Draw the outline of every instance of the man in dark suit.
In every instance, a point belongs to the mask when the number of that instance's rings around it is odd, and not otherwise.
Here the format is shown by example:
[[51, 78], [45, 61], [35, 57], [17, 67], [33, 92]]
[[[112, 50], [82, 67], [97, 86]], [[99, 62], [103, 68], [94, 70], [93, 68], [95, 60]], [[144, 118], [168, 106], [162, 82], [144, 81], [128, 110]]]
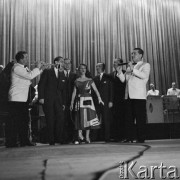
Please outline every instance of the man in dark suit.
[[123, 60], [119, 58], [116, 58], [113, 63], [114, 70], [116, 70], [109, 74], [111, 75], [110, 76], [113, 84], [113, 95], [114, 93], [113, 100], [113, 106], [112, 111], [113, 115], [112, 128], [112, 133], [113, 131], [112, 138], [116, 141], [120, 141], [124, 139], [125, 137], [124, 138], [125, 131], [124, 133], [125, 123], [124, 116], [126, 115], [124, 114], [125, 108], [125, 84], [126, 84], [124, 79], [119, 78], [118, 75], [117, 68], [120, 69], [123, 74], [126, 72], [123, 70], [123, 66], [118, 66], [123, 63]]
[[96, 66], [97, 73], [98, 75], [94, 77], [94, 81], [99, 92], [102, 100], [104, 103], [104, 105], [100, 104], [95, 100], [96, 109], [98, 116], [100, 119], [102, 123], [102, 127], [100, 130], [100, 138], [102, 138], [107, 142], [111, 141], [110, 140], [110, 128], [111, 116], [111, 112], [110, 108], [112, 107], [113, 95], [112, 83], [110, 80], [110, 79], [104, 71], [105, 71], [105, 64], [103, 63], [98, 63]]
[[65, 97], [66, 101], [65, 115], [64, 133], [64, 139], [66, 143], [72, 142], [73, 141], [74, 131], [74, 127], [73, 122], [72, 115], [70, 111], [70, 107], [72, 95], [73, 90], [74, 86], [74, 83], [77, 77], [76, 73], [75, 73], [71, 71], [72, 61], [70, 59], [66, 58], [64, 60], [64, 71], [63, 73], [66, 80], [65, 86], [66, 98]]
[[38, 90], [39, 102], [43, 105], [43, 109], [44, 111], [47, 124], [49, 140], [49, 144], [53, 146], [56, 142], [58, 143], [62, 143], [63, 141], [62, 134], [63, 136], [64, 120], [64, 112], [63, 112], [65, 108], [65, 82], [66, 80], [64, 76], [63, 78], [62, 72], [59, 72], [59, 68], [58, 68], [63, 62], [64, 64], [64, 60], [63, 58], [59, 56], [54, 59], [54, 66], [53, 68], [44, 70], [44, 71], [40, 79], [40, 81], [38, 85]]

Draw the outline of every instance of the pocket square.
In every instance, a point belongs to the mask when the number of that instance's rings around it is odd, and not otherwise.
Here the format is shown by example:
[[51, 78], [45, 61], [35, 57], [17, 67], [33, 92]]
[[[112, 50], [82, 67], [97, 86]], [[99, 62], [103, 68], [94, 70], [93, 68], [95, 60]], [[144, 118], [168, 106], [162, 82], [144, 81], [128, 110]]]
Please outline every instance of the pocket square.
[[106, 81], [102, 82], [105, 83], [106, 83]]
[[62, 80], [62, 82], [65, 82], [65, 80]]

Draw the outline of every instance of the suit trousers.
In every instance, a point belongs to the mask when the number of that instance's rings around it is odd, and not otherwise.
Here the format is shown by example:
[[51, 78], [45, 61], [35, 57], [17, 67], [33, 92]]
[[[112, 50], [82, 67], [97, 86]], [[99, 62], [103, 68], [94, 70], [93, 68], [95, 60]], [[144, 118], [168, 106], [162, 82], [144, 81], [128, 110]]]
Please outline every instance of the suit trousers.
[[70, 109], [69, 107], [71, 106], [69, 105], [70, 106], [66, 106], [66, 108], [64, 112], [65, 116], [63, 117], [65, 118], [64, 129], [63, 137], [65, 141], [65, 143], [67, 143], [72, 142], [74, 137], [73, 138], [74, 134], [74, 130], [75, 132], [74, 128], [75, 130], [74, 126]]
[[5, 132], [6, 136], [6, 143], [7, 147], [8, 145], [12, 146], [17, 144], [17, 140], [19, 137], [19, 141], [21, 145], [27, 145], [25, 144], [29, 143], [28, 130], [29, 116], [28, 107], [28, 103], [26, 102], [9, 102], [8, 106], [9, 116], [8, 120], [6, 122]]
[[62, 143], [63, 139], [64, 121], [64, 116], [63, 107], [61, 103], [60, 103], [58, 98], [56, 97], [54, 97], [49, 100], [46, 100], [44, 105], [43, 108], [45, 115], [47, 125], [48, 133], [48, 137], [49, 143], [53, 143], [57, 142], [58, 143]]
[[113, 106], [112, 111], [113, 115], [112, 128], [112, 137], [113, 139], [118, 141], [124, 139], [125, 135], [125, 99], [124, 101], [123, 99], [119, 101], [114, 103]]
[[[146, 136], [145, 134], [146, 130], [146, 117], [147, 119], [146, 112], [146, 100], [144, 99], [127, 99], [126, 102], [126, 112], [125, 116], [126, 124], [126, 138], [132, 140], [136, 138], [139, 141], [144, 141]], [[136, 121], [136, 125], [135, 123]]]

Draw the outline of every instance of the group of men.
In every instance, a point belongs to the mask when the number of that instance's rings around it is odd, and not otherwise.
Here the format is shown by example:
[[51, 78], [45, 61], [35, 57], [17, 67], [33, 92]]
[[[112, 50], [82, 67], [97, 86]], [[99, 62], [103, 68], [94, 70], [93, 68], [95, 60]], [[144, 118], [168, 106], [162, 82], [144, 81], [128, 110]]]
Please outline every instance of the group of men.
[[[59, 143], [64, 144], [68, 143], [72, 140], [74, 135], [73, 122], [71, 117], [70, 106], [72, 93], [74, 85], [74, 82], [77, 77], [76, 73], [71, 72], [71, 64], [72, 64], [70, 59], [63, 59], [63, 58], [59, 56], [54, 59], [54, 67], [53, 67], [49, 69], [45, 69], [41, 76], [38, 86], [38, 94], [39, 102], [44, 105], [42, 106], [44, 111], [47, 124], [49, 141], [48, 139], [50, 145], [54, 145], [55, 143]], [[63, 67], [63, 69], [59, 70], [59, 67]]]
[[[176, 83], [174, 82], [172, 82], [172, 88], [169, 88], [167, 91], [167, 96], [178, 96], [176, 97], [180, 98], [180, 88], [179, 90], [176, 86]], [[147, 93], [147, 96], [159, 96], [160, 95], [159, 90], [155, 89], [155, 86], [152, 82], [150, 85], [150, 89]]]
[[48, 140], [50, 145], [54, 145], [56, 143], [64, 143], [68, 142], [73, 135], [73, 125], [70, 116], [70, 112], [69, 108], [70, 104], [72, 91], [76, 77], [76, 74], [70, 71], [71, 67], [71, 59], [64, 59], [60, 56], [55, 58], [53, 66], [50, 68], [44, 64], [38, 62], [34, 64], [36, 66], [32, 71], [27, 68], [28, 63], [28, 54], [24, 51], [19, 51], [15, 57], [17, 62], [14, 65], [11, 71], [11, 85], [9, 91], [9, 97], [8, 110], [10, 116], [6, 122], [6, 147], [31, 146], [36, 145], [30, 141], [29, 136], [29, 118], [30, 114], [29, 109], [29, 104], [31, 103], [28, 99], [31, 80], [41, 74], [39, 83], [38, 84], [38, 99], [39, 103], [43, 106], [43, 110], [45, 114], [48, 132]]
[[[26, 52], [21, 51], [16, 54], [16, 62], [12, 70], [11, 79], [12, 80], [9, 92], [9, 110], [11, 117], [6, 124], [8, 128], [6, 135], [6, 147], [14, 147], [18, 146], [17, 141], [17, 135], [21, 146], [29, 146], [33, 145], [28, 138], [28, 92], [31, 80], [41, 74], [39, 83], [38, 84], [38, 96], [39, 102], [43, 107], [47, 124], [49, 140], [48, 138], [49, 145], [55, 145], [56, 142], [62, 144], [72, 142], [77, 136], [73, 126], [73, 113], [69, 110], [74, 83], [78, 75], [71, 71], [71, 65], [72, 63], [70, 59], [64, 59], [59, 56], [54, 59], [54, 65], [50, 68], [46, 68], [42, 63], [37, 63], [35, 68], [31, 71], [26, 67], [28, 64], [28, 56]], [[123, 71], [123, 61], [120, 59], [114, 59], [113, 66], [115, 71], [109, 74], [105, 73], [105, 63], [99, 63], [96, 65], [97, 75], [93, 78], [101, 97], [105, 105], [100, 105], [95, 101], [96, 110], [102, 125], [100, 130], [92, 131], [92, 135], [96, 141], [97, 137], [109, 143], [113, 138], [115, 141], [132, 142], [136, 138], [138, 142], [143, 143], [145, 139], [146, 107], [146, 84], [148, 80], [150, 71], [150, 64], [143, 61], [143, 50], [139, 48], [135, 48], [132, 53], [132, 61], [128, 63], [127, 69]], [[132, 132], [136, 120], [136, 136], [135, 138]]]

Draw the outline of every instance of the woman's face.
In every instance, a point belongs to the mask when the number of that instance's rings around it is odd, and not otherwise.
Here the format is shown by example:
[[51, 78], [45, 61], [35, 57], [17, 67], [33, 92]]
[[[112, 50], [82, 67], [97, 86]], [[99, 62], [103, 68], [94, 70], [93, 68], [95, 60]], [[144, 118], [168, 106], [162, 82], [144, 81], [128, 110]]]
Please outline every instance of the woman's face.
[[79, 70], [80, 74], [83, 75], [86, 73], [86, 67], [84, 65], [80, 65]]

